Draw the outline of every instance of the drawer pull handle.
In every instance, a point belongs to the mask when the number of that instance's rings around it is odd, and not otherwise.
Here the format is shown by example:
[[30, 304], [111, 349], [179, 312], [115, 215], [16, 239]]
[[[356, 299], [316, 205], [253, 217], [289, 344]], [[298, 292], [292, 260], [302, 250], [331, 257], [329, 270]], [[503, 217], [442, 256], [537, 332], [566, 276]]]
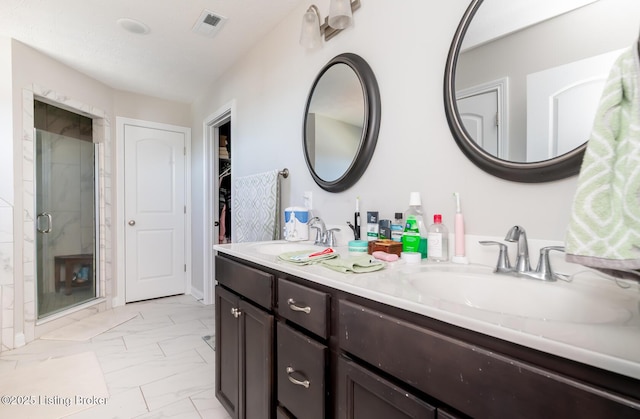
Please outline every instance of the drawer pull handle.
[[291, 376], [292, 373], [296, 372], [292, 367], [288, 366], [286, 369], [289, 381], [296, 385], [298, 385], [302, 386], [308, 389], [310, 385], [310, 381], [308, 380], [301, 381], [296, 379]]
[[296, 304], [295, 300], [294, 300], [290, 298], [287, 301], [288, 305], [291, 310], [299, 312], [303, 312], [307, 314], [310, 314], [311, 309], [309, 306], [301, 307], [297, 305]]
[[240, 309], [236, 308], [232, 308], [231, 310], [231, 314], [236, 318], [238, 318], [242, 313]]

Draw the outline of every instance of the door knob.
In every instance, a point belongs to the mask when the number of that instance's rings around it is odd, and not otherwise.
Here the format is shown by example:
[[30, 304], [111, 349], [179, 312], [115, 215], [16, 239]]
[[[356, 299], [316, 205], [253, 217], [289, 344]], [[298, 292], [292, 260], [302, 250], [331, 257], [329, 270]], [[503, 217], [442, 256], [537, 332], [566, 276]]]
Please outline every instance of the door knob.
[[134, 226], [136, 224], [135, 220], [131, 220], [127, 223], [131, 226]]

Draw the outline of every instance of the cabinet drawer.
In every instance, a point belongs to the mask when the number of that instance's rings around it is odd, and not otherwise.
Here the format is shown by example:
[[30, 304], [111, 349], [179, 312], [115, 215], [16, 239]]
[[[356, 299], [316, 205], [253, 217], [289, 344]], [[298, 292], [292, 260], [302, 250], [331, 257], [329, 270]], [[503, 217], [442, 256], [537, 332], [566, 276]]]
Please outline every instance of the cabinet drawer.
[[218, 282], [268, 310], [273, 309], [274, 294], [273, 290], [274, 286], [274, 276], [254, 268], [249, 267], [237, 262], [216, 255], [215, 260], [215, 278]]
[[405, 321], [341, 299], [339, 303], [339, 315], [338, 340], [341, 348], [412, 386], [466, 414], [475, 417], [512, 417], [529, 418], [552, 417], [596, 417], [637, 418], [640, 411], [640, 405], [637, 401], [621, 397], [570, 378], [441, 334]]
[[338, 394], [338, 419], [347, 419], [366, 418], [370, 419], [409, 418], [436, 419], [436, 409], [432, 406], [370, 371], [340, 356], [338, 363], [338, 381], [339, 385]]
[[278, 279], [278, 313], [283, 317], [289, 320], [319, 336], [326, 339], [328, 335], [328, 319], [330, 296], [326, 293], [318, 291], [312, 289], [283, 279]]
[[326, 406], [325, 395], [325, 389], [327, 357], [327, 347], [294, 330], [282, 323], [278, 322], [277, 327], [277, 391], [279, 403], [295, 416], [300, 419], [324, 419]]

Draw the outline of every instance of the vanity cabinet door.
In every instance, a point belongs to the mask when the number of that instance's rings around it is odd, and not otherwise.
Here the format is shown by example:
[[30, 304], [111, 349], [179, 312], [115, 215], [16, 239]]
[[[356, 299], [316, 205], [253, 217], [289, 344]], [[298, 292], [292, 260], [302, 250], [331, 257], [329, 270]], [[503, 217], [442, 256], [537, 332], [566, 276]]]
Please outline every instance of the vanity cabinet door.
[[283, 324], [278, 321], [277, 328], [277, 382], [278, 402], [298, 419], [324, 419], [326, 410], [326, 372], [328, 368], [327, 357], [327, 347]]
[[250, 419], [263, 419], [271, 418], [275, 406], [274, 397], [274, 387], [273, 370], [274, 358], [273, 354], [274, 316], [269, 314], [246, 301], [239, 301], [240, 325], [240, 366], [241, 370], [240, 391], [242, 417]]
[[419, 418], [423, 419], [436, 418], [436, 408], [430, 405], [370, 371], [340, 356], [338, 363], [338, 419], [356, 419], [360, 418], [375, 419], [390, 419]]
[[239, 298], [234, 294], [217, 285], [215, 291], [215, 387], [216, 397], [225, 408], [232, 418], [238, 419], [239, 385], [240, 381], [239, 372], [239, 366], [240, 330], [238, 321], [231, 312], [239, 306]]
[[328, 338], [329, 323], [328, 319], [330, 296], [326, 293], [282, 279], [278, 279], [278, 313], [283, 317], [324, 339]]
[[273, 417], [275, 404], [274, 400], [273, 355], [274, 316], [220, 286], [215, 287], [216, 361], [215, 365], [216, 377], [216, 396], [233, 419], [265, 419]]

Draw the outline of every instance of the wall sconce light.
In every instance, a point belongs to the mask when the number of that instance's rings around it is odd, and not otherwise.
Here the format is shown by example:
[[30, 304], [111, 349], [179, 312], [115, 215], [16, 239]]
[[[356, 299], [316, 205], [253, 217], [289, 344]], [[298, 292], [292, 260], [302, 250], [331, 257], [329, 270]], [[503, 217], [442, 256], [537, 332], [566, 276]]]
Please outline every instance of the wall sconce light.
[[309, 7], [303, 17], [300, 40], [300, 44], [304, 47], [310, 49], [321, 46], [323, 35], [326, 42], [352, 24], [352, 13], [361, 6], [360, 0], [331, 0], [329, 16], [324, 21], [321, 26], [320, 22], [322, 19], [317, 7], [314, 4]]

